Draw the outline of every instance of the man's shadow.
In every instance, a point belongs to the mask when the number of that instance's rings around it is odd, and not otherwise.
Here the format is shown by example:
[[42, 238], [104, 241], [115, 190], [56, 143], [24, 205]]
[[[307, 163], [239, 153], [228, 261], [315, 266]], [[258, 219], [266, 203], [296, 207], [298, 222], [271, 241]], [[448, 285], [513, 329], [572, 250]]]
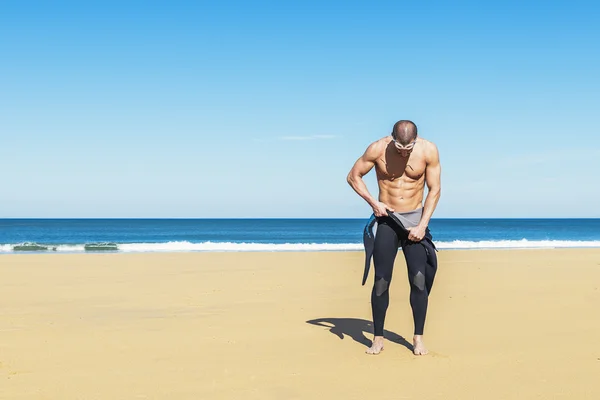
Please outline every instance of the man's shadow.
[[[318, 319], [308, 320], [307, 323], [318, 326], [329, 328], [329, 331], [338, 337], [343, 340], [344, 335], [348, 335], [355, 341], [369, 347], [372, 345], [372, 341], [366, 337], [365, 337], [363, 332], [373, 333], [373, 326], [372, 322], [366, 320], [354, 318], [320, 318]], [[384, 335], [385, 339], [405, 347], [412, 352], [414, 349], [412, 344], [403, 337], [393, 332], [384, 330]]]

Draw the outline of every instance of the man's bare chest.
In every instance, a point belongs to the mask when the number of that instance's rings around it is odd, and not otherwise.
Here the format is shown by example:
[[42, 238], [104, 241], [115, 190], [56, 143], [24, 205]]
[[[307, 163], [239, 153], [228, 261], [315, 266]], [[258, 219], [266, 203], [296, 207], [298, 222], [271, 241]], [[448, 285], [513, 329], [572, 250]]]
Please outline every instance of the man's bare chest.
[[410, 180], [419, 180], [424, 174], [426, 165], [424, 160], [417, 157], [413, 158], [412, 157], [404, 159], [399, 157], [395, 158], [391, 158], [381, 157], [376, 164], [378, 174], [380, 178], [392, 181], [402, 178]]

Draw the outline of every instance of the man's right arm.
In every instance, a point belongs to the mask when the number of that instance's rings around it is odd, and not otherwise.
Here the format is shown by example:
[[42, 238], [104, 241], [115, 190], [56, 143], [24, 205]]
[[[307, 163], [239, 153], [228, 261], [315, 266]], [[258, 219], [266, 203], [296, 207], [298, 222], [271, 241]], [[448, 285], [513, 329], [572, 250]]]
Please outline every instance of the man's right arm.
[[375, 207], [378, 203], [378, 200], [372, 197], [367, 188], [367, 187], [362, 178], [365, 175], [375, 166], [375, 163], [379, 154], [379, 146], [378, 142], [374, 142], [368, 147], [364, 153], [355, 163], [347, 176], [347, 181], [354, 191], [364, 199], [371, 207]]

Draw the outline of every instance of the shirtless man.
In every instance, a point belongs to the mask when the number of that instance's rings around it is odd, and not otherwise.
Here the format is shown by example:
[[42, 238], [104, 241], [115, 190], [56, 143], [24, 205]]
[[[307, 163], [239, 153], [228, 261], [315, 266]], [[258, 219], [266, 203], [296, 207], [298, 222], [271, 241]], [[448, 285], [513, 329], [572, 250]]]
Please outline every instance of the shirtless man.
[[[371, 347], [367, 350], [367, 354], [377, 354], [384, 348], [383, 326], [389, 302], [389, 291], [394, 263], [398, 247], [402, 247], [407, 266], [410, 285], [410, 302], [413, 314], [414, 324], [413, 351], [415, 355], [424, 355], [428, 352], [423, 342], [423, 333], [429, 295], [437, 267], [437, 259], [420, 242], [431, 238], [428, 227], [429, 222], [440, 198], [441, 184], [441, 169], [438, 151], [435, 144], [418, 136], [416, 124], [407, 120], [401, 120], [394, 125], [391, 135], [382, 138], [370, 144], [363, 155], [358, 159], [347, 176], [347, 181], [355, 191], [372, 207], [377, 223], [373, 255], [375, 278], [371, 296], [374, 331], [374, 339]], [[379, 191], [379, 199], [372, 197], [362, 179], [375, 165]], [[391, 216], [395, 215], [404, 221], [400, 227]], [[423, 205], [425, 182], [428, 187], [428, 193]], [[434, 265], [427, 260], [435, 259]]]

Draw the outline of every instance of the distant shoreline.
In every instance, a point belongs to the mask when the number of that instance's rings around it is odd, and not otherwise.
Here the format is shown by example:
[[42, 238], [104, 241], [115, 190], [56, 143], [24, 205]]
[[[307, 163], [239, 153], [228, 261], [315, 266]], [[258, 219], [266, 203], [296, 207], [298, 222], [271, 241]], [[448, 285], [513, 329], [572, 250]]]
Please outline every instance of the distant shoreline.
[[[0, 253], [33, 252], [85, 253], [96, 252], [222, 252], [356, 251], [364, 251], [364, 229], [369, 220], [365, 219], [5, 219], [0, 221]], [[600, 219], [431, 219], [429, 226], [435, 246], [439, 249], [553, 248], [600, 248]]]

